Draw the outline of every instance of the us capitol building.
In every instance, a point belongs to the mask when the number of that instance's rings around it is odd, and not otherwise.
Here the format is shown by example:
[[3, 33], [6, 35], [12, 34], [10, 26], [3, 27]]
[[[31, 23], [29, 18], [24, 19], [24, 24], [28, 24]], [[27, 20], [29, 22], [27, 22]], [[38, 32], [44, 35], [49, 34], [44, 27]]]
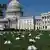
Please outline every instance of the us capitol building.
[[9, 28], [22, 29], [30, 29], [28, 30], [33, 29], [38, 30], [36, 29], [45, 30], [50, 30], [50, 12], [46, 13], [43, 13], [39, 16], [23, 16], [23, 10], [22, 5], [18, 2], [20, 1], [14, 0], [13, 0], [7, 5], [6, 14], [5, 12], [5, 17], [0, 19], [0, 28]]
[[5, 14], [5, 18], [1, 18], [0, 21], [0, 28], [6, 28], [4, 27], [9, 28], [22, 29], [33, 29], [33, 16], [31, 17], [23, 17], [23, 10], [22, 6], [19, 2], [19, 1], [16, 0], [12, 0], [7, 6], [6, 13]]

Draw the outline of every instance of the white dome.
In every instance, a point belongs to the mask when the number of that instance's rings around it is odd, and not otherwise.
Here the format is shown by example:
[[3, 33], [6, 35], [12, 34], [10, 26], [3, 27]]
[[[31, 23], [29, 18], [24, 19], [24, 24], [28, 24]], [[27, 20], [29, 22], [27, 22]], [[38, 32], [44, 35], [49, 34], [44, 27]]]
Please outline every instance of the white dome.
[[8, 4], [7, 11], [7, 12], [12, 11], [20, 11], [21, 6], [19, 2], [17, 0], [13, 0]]

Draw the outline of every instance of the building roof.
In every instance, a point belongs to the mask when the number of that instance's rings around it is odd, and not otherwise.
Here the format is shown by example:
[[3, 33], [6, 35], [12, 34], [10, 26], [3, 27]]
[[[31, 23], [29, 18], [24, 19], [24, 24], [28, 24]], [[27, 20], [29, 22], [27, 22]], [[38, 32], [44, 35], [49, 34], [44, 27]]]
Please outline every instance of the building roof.
[[30, 19], [28, 18], [32, 19], [31, 18], [33, 19], [33, 16], [26, 16], [28, 17], [24, 16], [19, 18], [22, 19]]
[[48, 16], [48, 13], [41, 13], [41, 16]]
[[41, 16], [35, 16], [35, 19], [41, 19]]
[[9, 21], [7, 19], [1, 18], [0, 21]]
[[9, 21], [7, 19], [1, 18], [0, 21], [0, 23], [7, 23]]

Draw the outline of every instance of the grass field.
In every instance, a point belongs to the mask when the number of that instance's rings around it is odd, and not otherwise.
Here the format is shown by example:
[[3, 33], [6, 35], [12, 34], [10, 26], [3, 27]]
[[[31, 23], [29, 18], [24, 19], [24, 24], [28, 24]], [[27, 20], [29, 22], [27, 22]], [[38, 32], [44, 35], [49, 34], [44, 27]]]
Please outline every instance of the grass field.
[[27, 49], [28, 47], [29, 46], [34, 45], [37, 49], [38, 50], [50, 50], [50, 31], [44, 31], [40, 30], [42, 31], [38, 30], [37, 31], [31, 30], [19, 30], [17, 31], [0, 31], [0, 49], [3, 50], [29, 50]]

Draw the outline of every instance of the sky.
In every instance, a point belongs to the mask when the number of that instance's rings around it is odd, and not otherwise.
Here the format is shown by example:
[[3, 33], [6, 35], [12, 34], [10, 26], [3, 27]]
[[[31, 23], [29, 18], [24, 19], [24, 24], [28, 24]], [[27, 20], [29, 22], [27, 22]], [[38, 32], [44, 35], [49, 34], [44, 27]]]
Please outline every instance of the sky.
[[[24, 16], [33, 16], [31, 15], [35, 16], [40, 15], [42, 13], [50, 11], [50, 0], [19, 0], [21, 4], [23, 7], [24, 12]], [[2, 4], [6, 3], [6, 4], [11, 0], [0, 0], [0, 4]]]

